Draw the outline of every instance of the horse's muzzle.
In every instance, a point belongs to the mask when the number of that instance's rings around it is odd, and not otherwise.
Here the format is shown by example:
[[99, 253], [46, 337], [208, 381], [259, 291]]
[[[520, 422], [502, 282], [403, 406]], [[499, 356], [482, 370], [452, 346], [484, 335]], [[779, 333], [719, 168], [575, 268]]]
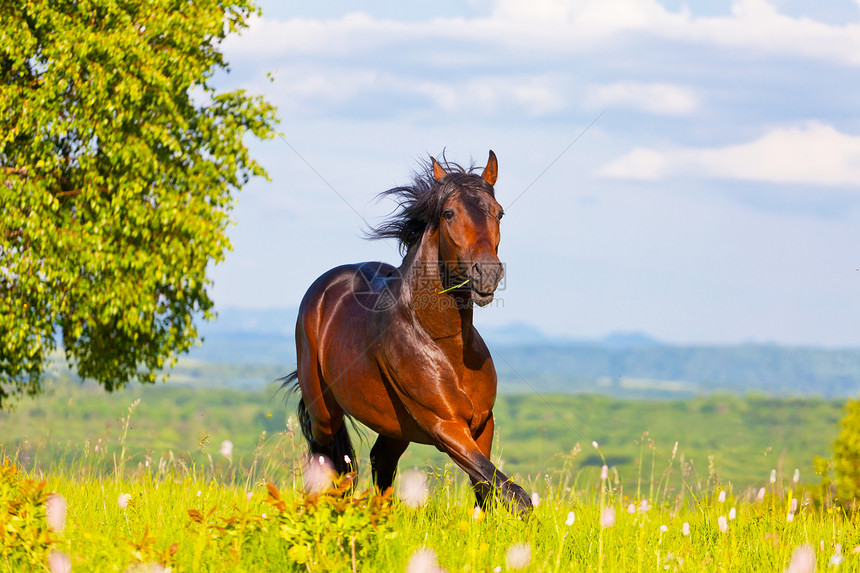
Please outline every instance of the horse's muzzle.
[[497, 260], [491, 261], [482, 261], [474, 262], [470, 271], [470, 282], [473, 293], [473, 301], [480, 306], [484, 306], [493, 300], [494, 294], [504, 276], [504, 267], [502, 263]]

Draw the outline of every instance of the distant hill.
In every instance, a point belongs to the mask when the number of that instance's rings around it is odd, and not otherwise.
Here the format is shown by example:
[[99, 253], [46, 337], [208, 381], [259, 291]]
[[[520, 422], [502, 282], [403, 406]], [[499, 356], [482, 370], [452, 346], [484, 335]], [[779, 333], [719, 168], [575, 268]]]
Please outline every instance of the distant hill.
[[[715, 392], [746, 393], [754, 392], [776, 395], [811, 395], [827, 397], [856, 396], [860, 391], [860, 349], [830, 349], [749, 344], [726, 346], [681, 346], [665, 344], [642, 333], [617, 333], [599, 340], [576, 340], [553, 337], [528, 324], [514, 324], [501, 327], [480, 329], [494, 356], [502, 391], [577, 392], [587, 391], [627, 397], [679, 397]], [[295, 364], [294, 334], [296, 310], [256, 310], [224, 309], [217, 321], [200, 327], [205, 342], [190, 353], [191, 360], [253, 367], [278, 366], [285, 371]]]

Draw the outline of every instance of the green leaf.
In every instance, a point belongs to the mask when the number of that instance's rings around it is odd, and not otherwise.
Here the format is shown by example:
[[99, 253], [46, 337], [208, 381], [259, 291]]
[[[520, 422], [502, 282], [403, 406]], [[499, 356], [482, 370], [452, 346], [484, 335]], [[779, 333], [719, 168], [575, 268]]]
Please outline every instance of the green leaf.
[[111, 391], [134, 379], [152, 383], [166, 362], [187, 351], [197, 339], [196, 318], [212, 318], [207, 271], [231, 248], [226, 232], [236, 194], [251, 176], [266, 175], [244, 144], [244, 136], [273, 137], [276, 110], [261, 98], [240, 92], [218, 93], [210, 78], [228, 67], [219, 49], [221, 39], [245, 26], [249, 16], [258, 12], [250, 0], [132, 0], [120, 3], [108, 0], [74, 3], [40, 0], [21, 4], [0, 0], [0, 187], [0, 410], [8, 406], [10, 396], [39, 393], [51, 353], [60, 347], [81, 376], [98, 381]]

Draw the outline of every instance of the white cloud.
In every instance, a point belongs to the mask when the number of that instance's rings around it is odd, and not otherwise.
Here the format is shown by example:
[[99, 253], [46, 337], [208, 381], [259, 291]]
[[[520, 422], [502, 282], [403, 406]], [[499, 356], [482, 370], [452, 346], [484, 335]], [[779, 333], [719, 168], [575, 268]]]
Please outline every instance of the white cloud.
[[480, 114], [488, 114], [496, 111], [503, 106], [512, 106], [531, 116], [539, 116], [562, 110], [567, 104], [560, 87], [556, 85], [552, 78], [541, 76], [523, 76], [519, 77], [487, 77], [459, 83], [451, 82], [423, 82], [415, 88], [418, 92], [431, 97], [438, 107], [449, 112], [468, 112]]
[[771, 129], [754, 141], [721, 147], [696, 149], [686, 148], [661, 151], [641, 148], [635, 149], [603, 166], [597, 173], [603, 177], [648, 180], [656, 180], [677, 177], [700, 177], [791, 184], [804, 184], [828, 186], [860, 186], [860, 136], [842, 133], [830, 125], [817, 122], [811, 122], [798, 126]]
[[361, 94], [370, 91], [384, 90], [397, 82], [388, 75], [374, 70], [355, 70], [335, 68], [295, 71], [290, 74], [291, 78], [287, 83], [286, 94], [289, 99], [318, 103], [341, 103], [349, 101]]
[[656, 0], [532, 0], [526, 3], [519, 0], [497, 0], [492, 17], [521, 27], [525, 23], [571, 23], [581, 29], [601, 33], [611, 33], [618, 30], [642, 29], [661, 25], [679, 24], [687, 18], [687, 10], [677, 13], [669, 12]]
[[699, 106], [699, 99], [691, 89], [681, 86], [664, 83], [647, 83], [627, 81], [588, 86], [583, 103], [590, 108], [619, 107], [637, 109], [654, 114], [676, 116], [687, 115], [695, 111]]
[[[280, 58], [302, 55], [352, 57], [377, 49], [397, 49], [412, 50], [420, 46], [435, 45], [436, 50], [444, 50], [449, 42], [488, 47], [481, 52], [499, 55], [497, 49], [508, 49], [508, 55], [544, 53], [555, 58], [561, 52], [581, 52], [605, 45], [622, 34], [636, 31], [641, 35], [677, 42], [723, 46], [751, 50], [755, 53], [817, 58], [852, 65], [860, 65], [860, 22], [832, 25], [803, 17], [797, 18], [781, 14], [773, 3], [763, 0], [733, 0], [730, 15], [697, 17], [686, 8], [672, 13], [655, 0], [532, 0], [525, 4], [520, 0], [497, 0], [491, 13], [483, 18], [443, 18], [414, 22], [377, 19], [362, 13], [354, 13], [330, 20], [301, 18], [282, 20], [255, 18], [241, 37], [229, 37], [224, 44], [229, 56], [243, 59]], [[449, 65], [457, 65], [456, 58], [450, 58]]]
[[598, 171], [598, 175], [610, 178], [650, 180], [657, 180], [667, 177], [670, 171], [668, 166], [669, 160], [666, 154], [653, 150], [641, 148], [636, 148], [623, 156], [607, 164]]
[[[358, 105], [372, 105], [390, 114], [393, 105], [401, 105], [417, 97], [429, 100], [434, 108], [448, 113], [486, 116], [501, 111], [509, 111], [531, 117], [537, 117], [563, 110], [569, 105], [565, 93], [570, 90], [563, 78], [543, 74], [502, 76], [497, 75], [468, 79], [431, 79], [416, 81], [410, 77], [375, 69], [350, 68], [341, 66], [290, 66], [279, 71], [277, 77], [280, 88], [271, 97], [282, 110], [299, 112], [329, 108], [346, 103], [354, 108]], [[250, 83], [242, 86], [254, 93], [270, 91], [266, 84]], [[362, 97], [363, 104], [357, 103]]]
[[330, 56], [347, 55], [364, 50], [406, 41], [413, 37], [423, 27], [394, 21], [374, 19], [364, 13], [351, 13], [336, 19], [325, 20], [321, 19], [297, 18], [285, 20], [256, 17], [250, 19], [248, 28], [238, 36], [229, 36], [223, 43], [224, 50], [232, 56], [244, 59], [289, 57], [301, 54]]
[[838, 27], [804, 17], [794, 18], [780, 13], [775, 5], [765, 0], [734, 0], [730, 17], [698, 18], [691, 21], [689, 26], [677, 34], [670, 31], [668, 35], [689, 40], [753, 50], [757, 53], [817, 58], [852, 65], [860, 65], [860, 23], [852, 22]]

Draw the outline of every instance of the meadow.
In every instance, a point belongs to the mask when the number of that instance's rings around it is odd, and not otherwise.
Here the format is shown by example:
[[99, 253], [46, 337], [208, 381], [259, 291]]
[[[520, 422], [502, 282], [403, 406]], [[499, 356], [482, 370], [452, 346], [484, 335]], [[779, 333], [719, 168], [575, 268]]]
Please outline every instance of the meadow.
[[412, 446], [402, 462], [399, 483], [408, 485], [387, 499], [370, 493], [365, 458], [371, 436], [357, 441], [363, 471], [352, 493], [322, 492], [308, 481], [304, 448], [295, 434], [292, 406], [270, 388], [263, 391], [205, 390], [172, 385], [136, 386], [115, 395], [60, 379], [49, 396], [19, 403], [15, 411], [1, 415], [4, 463], [0, 485], [2, 546], [1, 571], [110, 571], [422, 571], [663, 571], [779, 571], [812, 558], [819, 568], [860, 569], [860, 526], [831, 496], [825, 476], [815, 474], [813, 458], [828, 456], [843, 404], [839, 401], [718, 395], [685, 400], [633, 401], [594, 395], [501, 395], [497, 404], [498, 434], [493, 458], [540, 503], [525, 520], [501, 506], [477, 513], [464, 475], [433, 448]]

